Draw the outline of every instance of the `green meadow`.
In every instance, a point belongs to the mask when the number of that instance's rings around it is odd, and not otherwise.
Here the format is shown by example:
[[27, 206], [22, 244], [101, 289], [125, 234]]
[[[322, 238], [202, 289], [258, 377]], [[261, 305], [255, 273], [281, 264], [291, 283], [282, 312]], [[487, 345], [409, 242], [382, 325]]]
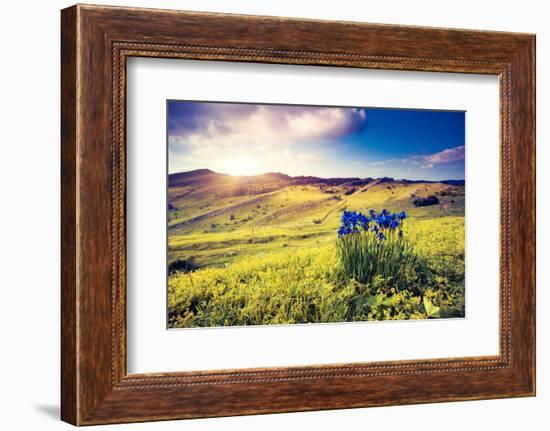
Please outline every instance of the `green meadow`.
[[[464, 317], [464, 184], [457, 182], [417, 182], [382, 179], [291, 177], [281, 174], [267, 174], [250, 177], [237, 177], [220, 174], [205, 169], [170, 175], [168, 193], [168, 320], [170, 328], [303, 323], [317, 323], [376, 320]], [[337, 232], [343, 211], [383, 210], [404, 211], [408, 214], [403, 233], [412, 244], [416, 258], [414, 267], [407, 271], [405, 286], [397, 286], [392, 277], [376, 277], [363, 284], [343, 273], [336, 249]], [[427, 206], [415, 206], [415, 200], [435, 196], [440, 203]]]

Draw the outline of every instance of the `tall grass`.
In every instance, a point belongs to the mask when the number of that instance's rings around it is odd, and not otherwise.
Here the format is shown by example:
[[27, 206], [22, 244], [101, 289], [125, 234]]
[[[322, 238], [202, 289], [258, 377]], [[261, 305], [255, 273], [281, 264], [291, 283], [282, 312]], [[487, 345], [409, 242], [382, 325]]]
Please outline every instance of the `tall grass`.
[[372, 208], [367, 215], [356, 211], [344, 211], [341, 220], [341, 225], [338, 231], [337, 250], [340, 261], [345, 274], [363, 284], [369, 284], [376, 275], [386, 279], [392, 279], [397, 288], [402, 288], [405, 274], [415, 265], [416, 258], [412, 244], [404, 236], [403, 229], [407, 214], [403, 211], [399, 213], [392, 213], [384, 209], [378, 214]]
[[357, 232], [357, 233], [340, 237], [337, 241], [337, 252], [343, 271], [350, 277], [363, 284], [369, 284], [377, 274], [385, 279], [391, 278], [398, 287], [403, 288], [405, 275], [415, 265], [416, 257], [412, 244], [396, 232], [388, 233], [384, 241], [380, 241], [373, 232]]

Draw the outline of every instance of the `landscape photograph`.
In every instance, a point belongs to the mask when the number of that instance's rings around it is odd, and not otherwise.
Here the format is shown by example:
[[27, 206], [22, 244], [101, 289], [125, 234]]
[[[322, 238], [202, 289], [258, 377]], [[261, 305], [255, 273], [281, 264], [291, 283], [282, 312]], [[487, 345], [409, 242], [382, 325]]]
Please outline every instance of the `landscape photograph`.
[[333, 323], [465, 317], [465, 112], [459, 111], [211, 102], [168, 100], [167, 105], [167, 324], [169, 329], [184, 328]]

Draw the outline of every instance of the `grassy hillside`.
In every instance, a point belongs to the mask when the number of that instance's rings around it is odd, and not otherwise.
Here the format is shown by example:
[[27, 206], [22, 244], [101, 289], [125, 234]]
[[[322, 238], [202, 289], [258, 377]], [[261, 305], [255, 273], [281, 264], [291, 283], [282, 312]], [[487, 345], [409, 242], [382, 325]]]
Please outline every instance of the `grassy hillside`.
[[[292, 177], [283, 174], [273, 173], [250, 177], [233, 177], [204, 169], [170, 175], [168, 195], [168, 255], [171, 272], [169, 279], [169, 320], [172, 327], [357, 320], [396, 318], [427, 318], [433, 304], [440, 315], [463, 316], [464, 262], [464, 186], [462, 182], [417, 182], [383, 179]], [[343, 210], [366, 211], [370, 209], [408, 212], [406, 234], [412, 240], [424, 266], [417, 271], [416, 289], [391, 295], [386, 294], [391, 285], [368, 286], [369, 295], [351, 281], [341, 282], [334, 245]], [[435, 195], [441, 204], [415, 207], [414, 200]], [[357, 300], [362, 294], [372, 305], [357, 306]], [[401, 303], [396, 312], [389, 311], [395, 304], [384, 303], [390, 299]], [[402, 309], [412, 307], [408, 312]]]

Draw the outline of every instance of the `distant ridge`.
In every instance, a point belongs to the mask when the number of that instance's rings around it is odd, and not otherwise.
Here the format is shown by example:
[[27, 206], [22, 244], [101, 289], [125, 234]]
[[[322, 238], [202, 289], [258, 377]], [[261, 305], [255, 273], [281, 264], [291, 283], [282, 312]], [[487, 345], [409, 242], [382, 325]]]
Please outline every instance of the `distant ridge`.
[[368, 177], [364, 178], [354, 177], [341, 177], [325, 178], [313, 176], [297, 176], [293, 177], [279, 172], [271, 172], [249, 176], [236, 176], [214, 172], [210, 169], [205, 168], [169, 174], [168, 179], [169, 187], [190, 186], [200, 184], [232, 183], [246, 185], [254, 184], [277, 183], [284, 185], [298, 185], [323, 184], [330, 186], [346, 185], [359, 187], [367, 185], [375, 181], [379, 184], [395, 182], [404, 184], [427, 183], [440, 183], [452, 186], [465, 186], [465, 180], [452, 180], [454, 179], [436, 181], [432, 180], [418, 180], [396, 179], [389, 177], [376, 178]]
[[447, 185], [458, 186], [464, 186], [465, 184], [465, 180], [444, 180], [440, 182]]
[[226, 174], [220, 174], [213, 171], [209, 169], [198, 169], [196, 170], [188, 171], [170, 174], [168, 177], [168, 183], [170, 187], [178, 186], [193, 185], [199, 183], [203, 184], [206, 182], [216, 182], [221, 179], [231, 177]]
[[447, 185], [456, 186], [464, 186], [465, 184], [465, 180], [451, 180], [453, 179], [447, 180], [409, 180], [403, 179], [405, 180], [400, 180], [401, 182], [410, 184], [423, 183], [439, 183]]

